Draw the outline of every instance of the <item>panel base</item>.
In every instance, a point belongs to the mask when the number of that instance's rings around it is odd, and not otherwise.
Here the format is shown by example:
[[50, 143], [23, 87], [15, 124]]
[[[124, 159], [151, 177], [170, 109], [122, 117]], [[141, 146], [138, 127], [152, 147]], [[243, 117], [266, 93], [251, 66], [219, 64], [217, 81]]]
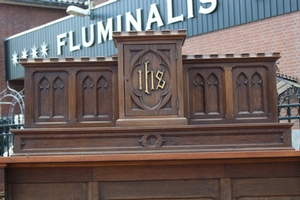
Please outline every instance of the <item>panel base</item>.
[[291, 135], [290, 128], [292, 124], [272, 123], [266, 123], [264, 124], [237, 124], [190, 126], [192, 125], [180, 125], [141, 127], [130, 126], [98, 128], [81, 128], [49, 129], [34, 129], [12, 130], [14, 134], [14, 155], [26, 156], [31, 155], [80, 155], [83, 153], [91, 155], [119, 153], [120, 154], [152, 153], [201, 152], [239, 151], [256, 150], [291, 150]]

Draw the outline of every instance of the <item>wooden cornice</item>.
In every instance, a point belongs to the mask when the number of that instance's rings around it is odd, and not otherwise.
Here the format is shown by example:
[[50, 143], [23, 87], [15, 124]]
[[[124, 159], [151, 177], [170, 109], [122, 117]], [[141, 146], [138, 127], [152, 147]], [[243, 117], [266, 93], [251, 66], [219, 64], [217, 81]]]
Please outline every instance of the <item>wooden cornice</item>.
[[145, 41], [147, 42], [153, 40], [154, 37], [157, 41], [160, 40], [164, 41], [166, 40], [165, 36], [167, 35], [168, 36], [168, 40], [182, 40], [181, 46], [182, 44], [183, 46], [186, 36], [186, 30], [166, 30], [158, 31], [148, 30], [146, 31], [133, 31], [125, 32], [117, 31], [113, 32], [113, 37], [116, 48], [117, 46], [117, 42], [132, 41]]
[[134, 154], [120, 154], [98, 155], [84, 155], [40, 156], [15, 156], [3, 158], [0, 159], [0, 164], [2, 168], [6, 166], [9, 167], [35, 167], [40, 166], [42, 167], [49, 166], [53, 167], [58, 166], [69, 166], [112, 165], [134, 165], [143, 163], [146, 164], [164, 164], [197, 163], [205, 164], [218, 163], [244, 163], [269, 162], [275, 162], [300, 161], [300, 151], [292, 150], [275, 150], [271, 151], [242, 151], [206, 152], [184, 153], [164, 153]]

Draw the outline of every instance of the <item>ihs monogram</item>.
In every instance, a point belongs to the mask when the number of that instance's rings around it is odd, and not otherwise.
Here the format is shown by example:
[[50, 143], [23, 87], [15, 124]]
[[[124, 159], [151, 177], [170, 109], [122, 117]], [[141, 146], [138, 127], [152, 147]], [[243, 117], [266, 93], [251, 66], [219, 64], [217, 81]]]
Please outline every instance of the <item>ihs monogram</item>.
[[[145, 93], [150, 95], [149, 89], [153, 91], [160, 89], [164, 89], [166, 83], [164, 79], [163, 81], [164, 71], [165, 73], [164, 69], [163, 71], [158, 70], [155, 72], [150, 69], [148, 71], [148, 65], [150, 61], [146, 61], [145, 63], [144, 61], [144, 73]], [[143, 89], [143, 80], [142, 82], [143, 76], [143, 72], [142, 70], [138, 70], [139, 78], [139, 90], [142, 91]], [[156, 79], [158, 82], [155, 88], [154, 80]], [[150, 76], [150, 85], [149, 82], [149, 74]], [[155, 76], [155, 79], [154, 78]]]

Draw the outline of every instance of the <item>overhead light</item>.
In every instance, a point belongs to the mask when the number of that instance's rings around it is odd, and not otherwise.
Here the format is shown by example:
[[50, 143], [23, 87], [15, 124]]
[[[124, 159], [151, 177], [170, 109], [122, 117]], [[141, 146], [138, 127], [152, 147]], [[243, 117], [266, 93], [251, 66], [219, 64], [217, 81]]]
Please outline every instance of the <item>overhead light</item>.
[[66, 11], [68, 14], [76, 16], [82, 16], [80, 17], [87, 16], [89, 15], [89, 10], [87, 10], [80, 8], [76, 6], [69, 6]]
[[83, 17], [86, 16], [90, 16], [90, 19], [93, 20], [94, 18], [94, 14], [92, 8], [93, 10], [93, 2], [92, 2], [89, 0], [85, 3], [88, 5], [88, 9], [83, 9], [79, 7], [75, 6], [72, 5], [67, 8], [66, 12], [71, 15], [75, 16], [79, 16]]

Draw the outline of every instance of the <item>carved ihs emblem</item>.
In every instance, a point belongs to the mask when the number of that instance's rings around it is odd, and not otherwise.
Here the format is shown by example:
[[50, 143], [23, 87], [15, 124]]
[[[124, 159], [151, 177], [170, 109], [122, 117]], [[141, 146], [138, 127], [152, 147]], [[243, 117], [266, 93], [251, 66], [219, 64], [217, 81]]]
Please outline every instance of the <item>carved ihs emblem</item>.
[[[148, 91], [150, 90], [154, 91], [160, 89], [164, 89], [166, 83], [163, 79], [164, 74], [165, 70], [162, 71], [158, 70], [156, 72], [148, 68], [148, 65], [150, 61], [146, 61], [145, 63], [144, 61], [144, 71], [140, 70], [138, 70], [139, 82], [139, 90], [142, 91], [144, 90], [144, 93], [149, 95], [152, 94]], [[157, 84], [155, 86], [155, 79], [157, 80]], [[143, 75], [144, 72], [144, 77]], [[144, 84], [144, 88], [143, 86]]]
[[167, 64], [161, 60], [159, 56], [152, 56], [156, 54], [150, 53], [152, 59], [149, 59], [150, 56], [146, 56], [142, 59], [133, 67], [131, 83], [132, 87], [133, 94], [132, 99], [135, 103], [136, 109], [140, 108], [145, 109], [150, 109], [150, 110], [163, 106], [170, 97], [170, 77], [169, 68]]

